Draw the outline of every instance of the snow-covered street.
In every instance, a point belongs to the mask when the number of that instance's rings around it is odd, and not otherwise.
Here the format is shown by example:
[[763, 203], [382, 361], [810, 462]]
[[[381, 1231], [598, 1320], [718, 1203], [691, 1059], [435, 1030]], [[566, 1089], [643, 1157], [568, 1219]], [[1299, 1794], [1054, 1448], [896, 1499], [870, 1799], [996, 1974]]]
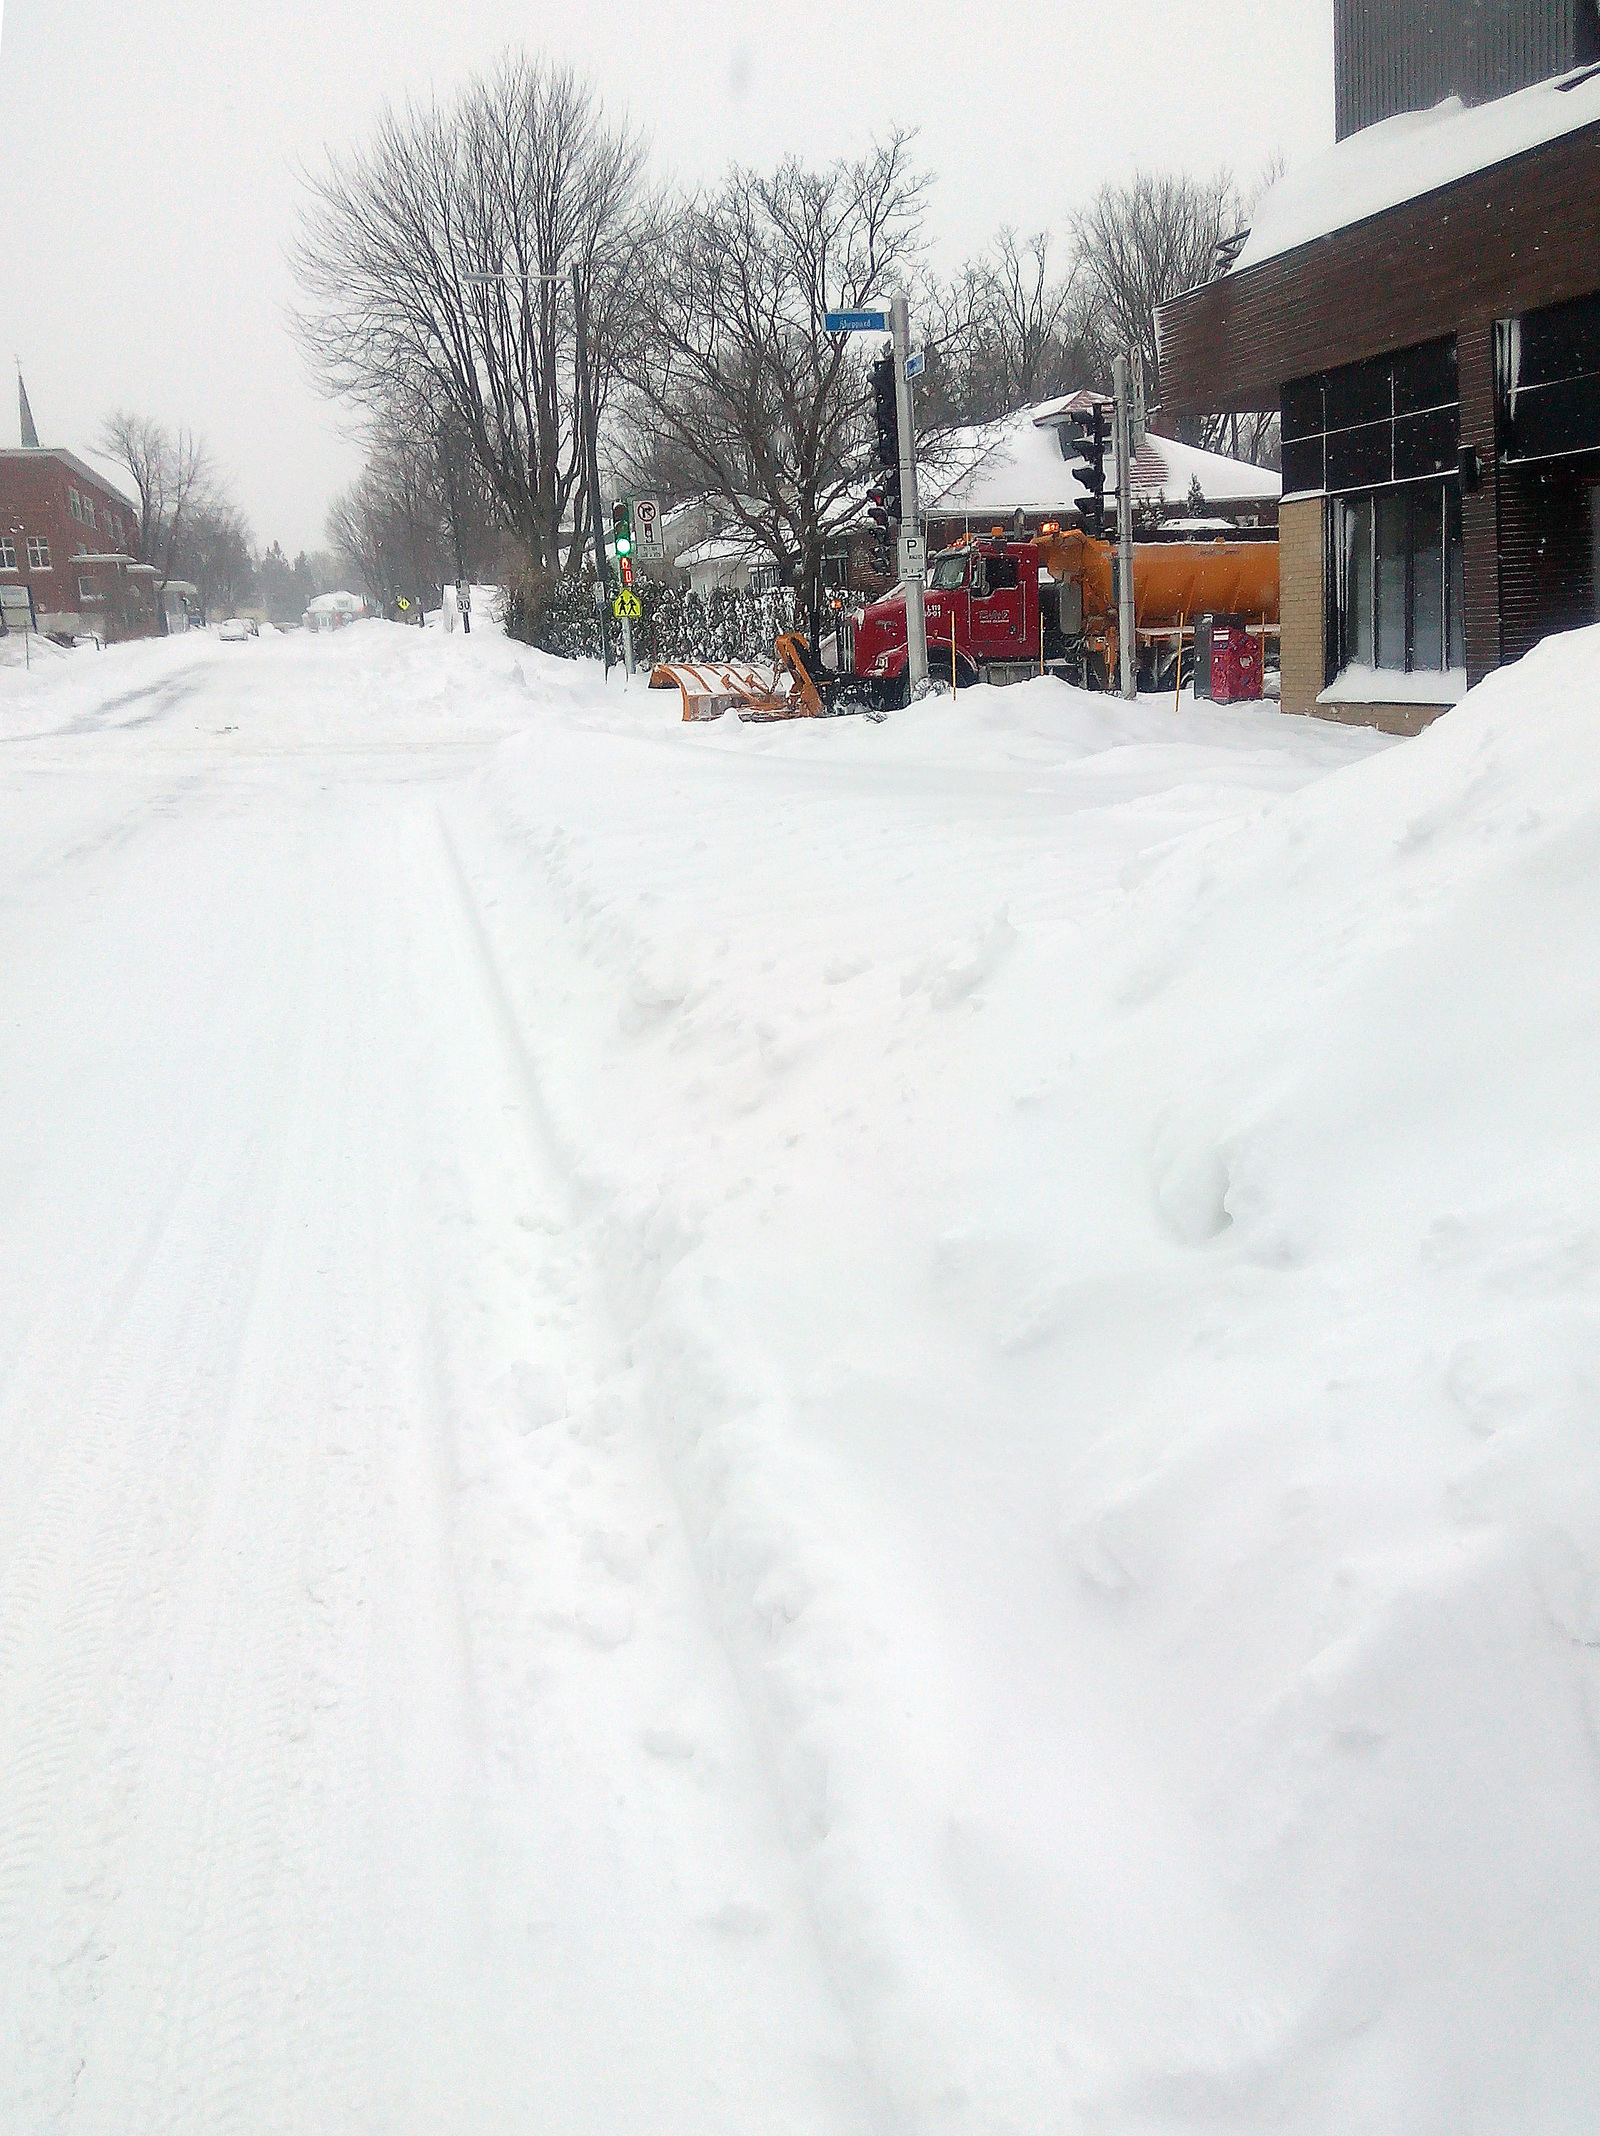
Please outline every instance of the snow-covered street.
[[0, 676], [0, 2129], [90, 2136], [510, 2136], [1260, 2131], [1576, 2136], [1600, 2106], [1600, 1465], [1594, 1439], [1600, 1297], [1593, 1038], [1600, 999], [1600, 632], [1552, 641], [1413, 744], [1246, 708], [1094, 700], [1046, 681], [866, 721], [684, 727], [676, 701], [507, 644], [367, 623], [325, 638], [161, 640]]

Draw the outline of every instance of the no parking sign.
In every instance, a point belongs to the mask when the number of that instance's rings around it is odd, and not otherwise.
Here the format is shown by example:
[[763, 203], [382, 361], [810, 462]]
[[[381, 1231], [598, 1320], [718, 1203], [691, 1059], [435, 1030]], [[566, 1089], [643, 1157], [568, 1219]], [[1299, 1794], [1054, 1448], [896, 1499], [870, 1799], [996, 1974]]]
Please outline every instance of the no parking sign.
[[632, 518], [637, 554], [642, 558], [660, 559], [662, 553], [660, 505], [657, 497], [643, 497], [633, 501]]

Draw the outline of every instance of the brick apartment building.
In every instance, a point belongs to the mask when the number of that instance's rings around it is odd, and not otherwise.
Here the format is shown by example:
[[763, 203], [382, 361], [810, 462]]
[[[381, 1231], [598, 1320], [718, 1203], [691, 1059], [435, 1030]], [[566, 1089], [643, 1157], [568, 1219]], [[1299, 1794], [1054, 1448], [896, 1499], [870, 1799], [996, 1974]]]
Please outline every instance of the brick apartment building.
[[0, 449], [0, 585], [27, 587], [31, 593], [39, 630], [64, 637], [90, 632], [108, 642], [160, 634], [162, 623], [155, 570], [137, 562], [139, 514], [135, 505], [69, 451], [27, 446]]

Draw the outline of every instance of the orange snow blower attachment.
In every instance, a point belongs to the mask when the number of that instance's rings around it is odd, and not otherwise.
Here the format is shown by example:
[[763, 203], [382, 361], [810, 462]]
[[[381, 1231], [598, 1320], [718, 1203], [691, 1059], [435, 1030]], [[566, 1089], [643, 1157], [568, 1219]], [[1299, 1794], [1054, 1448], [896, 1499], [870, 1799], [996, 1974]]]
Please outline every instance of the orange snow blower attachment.
[[755, 668], [746, 663], [665, 663], [653, 669], [650, 688], [678, 688], [682, 695], [684, 721], [710, 721], [733, 708], [742, 720], [759, 722], [823, 715], [823, 698], [808, 670], [805, 640], [794, 634], [783, 634], [776, 640], [774, 677], [770, 685]]
[[773, 693], [755, 668], [743, 663], [665, 663], [654, 667], [649, 686], [653, 689], [678, 688], [682, 695], [684, 721], [709, 721], [719, 718], [729, 709], [771, 699]]

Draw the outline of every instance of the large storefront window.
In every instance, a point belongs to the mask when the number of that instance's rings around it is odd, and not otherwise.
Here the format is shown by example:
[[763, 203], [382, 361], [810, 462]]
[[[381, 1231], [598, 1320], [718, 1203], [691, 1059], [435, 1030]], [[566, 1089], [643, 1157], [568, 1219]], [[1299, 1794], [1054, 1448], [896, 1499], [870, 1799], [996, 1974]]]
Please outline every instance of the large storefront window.
[[1326, 670], [1330, 683], [1349, 669], [1439, 675], [1465, 666], [1461, 492], [1458, 471], [1460, 421], [1457, 346], [1450, 336], [1289, 383], [1281, 396], [1284, 492], [1327, 495], [1328, 571]]
[[1332, 505], [1332, 546], [1337, 588], [1336, 668], [1358, 667], [1406, 672], [1435, 672], [1464, 667], [1463, 569], [1460, 494], [1455, 482], [1392, 487], [1366, 495], [1340, 497]]

